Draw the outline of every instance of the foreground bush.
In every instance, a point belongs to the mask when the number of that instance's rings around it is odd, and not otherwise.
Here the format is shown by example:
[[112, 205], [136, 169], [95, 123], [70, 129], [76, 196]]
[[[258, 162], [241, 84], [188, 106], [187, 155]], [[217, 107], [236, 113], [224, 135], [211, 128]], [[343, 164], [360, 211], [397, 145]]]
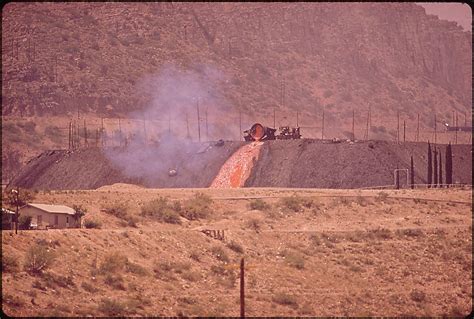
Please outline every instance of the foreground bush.
[[84, 225], [85, 228], [91, 229], [93, 228], [100, 229], [102, 226], [101, 222], [97, 220], [93, 220], [87, 219], [89, 220], [85, 220]]
[[6, 255], [4, 252], [2, 255], [2, 272], [15, 272], [19, 270], [19, 262], [17, 257], [9, 255]]
[[184, 204], [180, 214], [184, 217], [190, 220], [194, 220], [202, 218], [205, 218], [210, 215], [212, 211], [211, 206], [213, 202], [210, 196], [206, 195], [202, 193], [196, 193], [194, 197], [184, 202]]
[[55, 254], [51, 251], [49, 251], [49, 248], [43, 245], [36, 244], [29, 248], [26, 254], [24, 267], [26, 271], [32, 274], [39, 274], [41, 273], [52, 265], [55, 259]]
[[175, 210], [179, 209], [179, 205], [175, 204], [169, 202], [167, 198], [161, 197], [158, 199], [152, 200], [141, 207], [141, 212], [142, 216], [149, 216], [163, 222], [175, 224], [180, 224], [181, 222], [179, 212]]
[[249, 207], [252, 210], [257, 210], [264, 211], [270, 209], [271, 207], [270, 205], [261, 199], [255, 199], [251, 201], [250, 200]]
[[302, 211], [302, 206], [304, 202], [304, 201], [301, 197], [297, 196], [290, 196], [292, 197], [287, 197], [281, 198], [279, 202], [280, 206], [286, 210], [292, 211], [293, 212], [297, 212]]

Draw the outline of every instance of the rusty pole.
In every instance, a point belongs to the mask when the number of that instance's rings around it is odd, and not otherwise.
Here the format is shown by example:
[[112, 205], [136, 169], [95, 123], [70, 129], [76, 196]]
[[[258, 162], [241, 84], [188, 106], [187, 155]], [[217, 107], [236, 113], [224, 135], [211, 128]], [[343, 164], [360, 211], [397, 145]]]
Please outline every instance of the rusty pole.
[[403, 141], [405, 144], [406, 140], [406, 134], [405, 136], [406, 130], [406, 122], [404, 119], [403, 124]]
[[274, 111], [273, 114], [273, 128], [276, 128], [276, 111], [274, 106], [273, 111]]
[[323, 105], [322, 116], [322, 128], [321, 135], [321, 139], [324, 139], [324, 107]]
[[352, 125], [352, 140], [355, 140], [355, 112], [353, 108], [353, 110], [352, 114], [353, 112]]
[[398, 110], [397, 112], [397, 143], [401, 142], [400, 141], [400, 115]]
[[458, 115], [456, 111], [455, 124], [456, 128], [455, 133], [455, 144], [457, 144], [457, 137], [458, 133], [457, 135], [458, 129]]
[[297, 110], [296, 115], [296, 127], [299, 127], [299, 113]]
[[241, 259], [240, 270], [240, 316], [241, 318], [245, 318], [245, 303], [244, 284], [244, 258]]
[[419, 140], [419, 131], [420, 117], [418, 112], [417, 117], [417, 125], [416, 138], [416, 142], [420, 141]]
[[242, 112], [243, 111], [239, 110], [239, 140], [241, 140], [242, 134]]
[[205, 113], [205, 117], [206, 133], [206, 141], [209, 141], [208, 123], [208, 115], [207, 108], [206, 106]]
[[436, 123], [437, 125], [436, 121], [437, 121], [436, 117], [436, 113], [434, 116], [434, 142], [436, 145], [437, 139], [437, 128]]
[[198, 133], [198, 138], [199, 142], [201, 141], [200, 126], [200, 120], [199, 103], [199, 98], [197, 98], [197, 105], [196, 103], [197, 109], [197, 117]]

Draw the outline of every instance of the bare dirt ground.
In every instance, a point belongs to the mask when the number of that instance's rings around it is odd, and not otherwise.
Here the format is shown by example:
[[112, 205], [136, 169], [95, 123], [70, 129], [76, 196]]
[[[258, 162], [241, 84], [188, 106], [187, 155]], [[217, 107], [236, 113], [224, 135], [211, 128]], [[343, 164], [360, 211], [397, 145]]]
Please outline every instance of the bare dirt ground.
[[[35, 202], [63, 204], [67, 205], [82, 204], [89, 210], [85, 218], [102, 221], [102, 229], [24, 231], [12, 236], [9, 231], [2, 231], [2, 268], [5, 258], [18, 260], [19, 268], [2, 272], [2, 309], [10, 316], [87, 316], [136, 315], [159, 316], [239, 316], [239, 286], [236, 265], [243, 256], [248, 266], [246, 273], [246, 316], [465, 316], [472, 310], [472, 217], [471, 190], [454, 189], [402, 190], [395, 191], [261, 188], [226, 189], [149, 189], [132, 185], [116, 184], [92, 190], [38, 192]], [[161, 196], [183, 201], [194, 196], [197, 191], [212, 196], [212, 214], [198, 220], [182, 220], [181, 224], [162, 223], [139, 214], [142, 205]], [[23, 270], [27, 250], [35, 243], [42, 243], [57, 255], [53, 263], [44, 275], [31, 275]], [[124, 226], [123, 221], [100, 210], [118, 202], [127, 205], [129, 214], [138, 218], [137, 227]], [[110, 253], [121, 253], [136, 268], [99, 272]], [[201, 229], [225, 230], [225, 241], [214, 239], [202, 233]], [[301, 210], [297, 212], [291, 210], [282, 200], [295, 194]], [[249, 204], [258, 197], [271, 206], [252, 211]]]

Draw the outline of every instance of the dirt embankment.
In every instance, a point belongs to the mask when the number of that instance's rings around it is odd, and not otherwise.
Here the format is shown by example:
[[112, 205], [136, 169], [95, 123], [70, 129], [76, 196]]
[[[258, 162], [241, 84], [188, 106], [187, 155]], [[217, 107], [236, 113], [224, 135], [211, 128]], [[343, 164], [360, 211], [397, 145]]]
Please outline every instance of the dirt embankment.
[[[394, 181], [393, 174], [395, 168], [410, 169], [410, 157], [413, 156], [415, 169], [415, 183], [427, 183], [427, 143], [410, 143], [400, 144], [383, 141], [329, 143], [318, 140], [303, 139], [303, 140], [270, 141], [263, 143], [260, 155], [249, 177], [245, 183], [245, 187], [286, 187], [309, 188], [354, 188], [393, 185]], [[99, 149], [88, 149], [71, 152], [63, 151], [48, 151], [30, 161], [22, 172], [13, 181], [11, 185], [35, 189], [93, 189], [106, 185], [117, 183], [130, 183], [148, 187], [169, 188], [209, 187], [225, 163], [244, 142], [227, 142], [221, 147], [210, 144], [197, 144], [190, 148], [175, 150], [171, 157], [161, 160], [159, 151], [156, 155], [156, 162], [166, 164], [142, 170], [139, 174], [127, 167], [117, 166], [123, 153], [119, 148], [107, 156]], [[453, 182], [470, 184], [472, 173], [472, 154], [470, 145], [453, 145]], [[435, 145], [442, 154], [443, 170], [443, 182], [446, 176], [444, 168], [446, 145]], [[176, 165], [178, 173], [174, 177], [167, 176], [171, 164]], [[135, 161], [132, 168], [148, 165], [141, 161]], [[401, 172], [400, 179], [401, 184], [406, 184], [405, 173]], [[119, 157], [119, 160], [110, 161], [111, 156]]]
[[[70, 152], [64, 150], [48, 151], [31, 160], [10, 185], [33, 189], [95, 189], [102, 186], [117, 183], [123, 183], [134, 184], [157, 188], [172, 188], [205, 187], [209, 186], [223, 164], [244, 142], [227, 142], [222, 146], [215, 146], [211, 143], [205, 143], [185, 149], [176, 149], [171, 160], [169, 155], [162, 161], [157, 152], [156, 163], [173, 161], [173, 167], [166, 165], [157, 165], [155, 170], [127, 171], [112, 161], [110, 157], [124, 155], [120, 149], [115, 149], [107, 155], [99, 148], [84, 149]], [[170, 168], [177, 168], [177, 175], [169, 177], [168, 172]], [[141, 166], [145, 163], [136, 162], [129, 165]]]
[[[323, 188], [355, 188], [388, 185], [394, 185], [394, 168], [410, 169], [410, 156], [413, 156], [415, 171], [415, 183], [427, 183], [427, 143], [408, 143], [400, 144], [384, 141], [374, 141], [351, 143], [326, 143], [320, 140], [303, 139], [304, 140], [278, 141], [270, 141], [264, 144], [260, 158], [245, 186], [250, 187], [300, 187]], [[457, 182], [470, 184], [472, 173], [472, 154], [470, 145], [453, 145], [453, 182]], [[442, 152], [443, 172], [443, 182], [445, 177], [444, 166], [446, 145], [435, 145]], [[402, 184], [406, 183], [405, 173], [401, 172], [399, 177]]]

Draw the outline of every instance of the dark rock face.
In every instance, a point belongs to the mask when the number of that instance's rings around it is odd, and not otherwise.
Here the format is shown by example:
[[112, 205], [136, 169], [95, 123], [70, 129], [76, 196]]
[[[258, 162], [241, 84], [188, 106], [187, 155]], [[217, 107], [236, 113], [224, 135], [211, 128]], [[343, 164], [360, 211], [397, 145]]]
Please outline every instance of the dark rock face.
[[[136, 90], [136, 85], [144, 75], [157, 72], [165, 62], [193, 69], [193, 63], [212, 64], [225, 72], [231, 80], [218, 89], [226, 92], [226, 98], [234, 104], [243, 95], [242, 104], [247, 111], [260, 113], [276, 105], [287, 107], [300, 106], [300, 110], [312, 110], [326, 104], [336, 104], [338, 117], [347, 108], [365, 109], [368, 103], [386, 112], [386, 116], [393, 116], [398, 109], [428, 113], [433, 110], [444, 111], [448, 108], [469, 111], [472, 99], [471, 87], [472, 53], [471, 33], [463, 31], [456, 23], [444, 21], [427, 14], [421, 6], [409, 3], [254, 3], [250, 4], [180, 3], [171, 5], [156, 3], [120, 3], [44, 4], [31, 3], [27, 4], [11, 4], [4, 8], [2, 61], [3, 101], [2, 114], [46, 115], [74, 112], [78, 103], [82, 112], [125, 113], [144, 106], [148, 98]], [[281, 103], [274, 89], [279, 86], [282, 73], [286, 82], [286, 103]], [[321, 90], [333, 91], [333, 96], [323, 96]], [[258, 110], [251, 106], [258, 102]]]

